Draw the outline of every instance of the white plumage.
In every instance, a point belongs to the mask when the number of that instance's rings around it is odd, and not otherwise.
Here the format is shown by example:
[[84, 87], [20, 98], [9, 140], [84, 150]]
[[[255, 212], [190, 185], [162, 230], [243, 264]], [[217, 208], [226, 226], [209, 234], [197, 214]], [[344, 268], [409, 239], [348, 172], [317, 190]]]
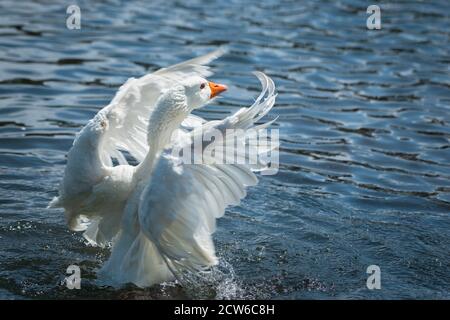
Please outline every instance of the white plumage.
[[[245, 187], [257, 184], [257, 179], [252, 171], [263, 169], [264, 164], [259, 162], [251, 166], [242, 164], [217, 164], [211, 159], [205, 156], [202, 164], [186, 164], [177, 156], [175, 150], [191, 147], [198, 135], [219, 130], [223, 135], [223, 140], [227, 140], [229, 129], [261, 129], [267, 127], [271, 122], [256, 126], [255, 122], [269, 112], [275, 101], [274, 85], [271, 79], [261, 73], [256, 73], [263, 86], [262, 92], [251, 108], [243, 108], [223, 120], [208, 122], [189, 113], [194, 109], [202, 107], [211, 100], [216, 88], [205, 86], [205, 78], [212, 74], [206, 64], [221, 55], [222, 50], [211, 53], [158, 71], [138, 79], [130, 78], [119, 90], [110, 104], [101, 110], [78, 134], [69, 153], [63, 180], [59, 189], [59, 196], [52, 200], [49, 207], [64, 207], [70, 230], [84, 231], [84, 236], [91, 244], [102, 246], [112, 242], [111, 256], [99, 272], [119, 284], [131, 282], [139, 286], [144, 287], [170, 280], [186, 271], [200, 271], [216, 264], [217, 260], [211, 236], [216, 227], [216, 219], [222, 216], [229, 205], [237, 205], [246, 194]], [[136, 159], [137, 165], [129, 165], [123, 153], [127, 153]], [[215, 141], [203, 146], [205, 148], [221, 141]], [[239, 142], [246, 144], [244, 135]], [[119, 164], [113, 165], [114, 158]]]

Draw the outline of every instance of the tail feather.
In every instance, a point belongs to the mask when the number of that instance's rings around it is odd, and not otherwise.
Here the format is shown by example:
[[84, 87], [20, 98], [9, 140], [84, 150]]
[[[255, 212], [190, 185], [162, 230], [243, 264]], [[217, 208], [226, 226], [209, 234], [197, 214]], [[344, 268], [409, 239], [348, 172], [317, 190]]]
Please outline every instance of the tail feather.
[[126, 283], [133, 283], [140, 287], [147, 287], [167, 281], [173, 280], [174, 276], [168, 267], [166, 263], [153, 242], [146, 237], [143, 233], [139, 232], [136, 236], [122, 232], [115, 243], [110, 257], [103, 267], [100, 271], [100, 276], [108, 276], [112, 282], [121, 284]]

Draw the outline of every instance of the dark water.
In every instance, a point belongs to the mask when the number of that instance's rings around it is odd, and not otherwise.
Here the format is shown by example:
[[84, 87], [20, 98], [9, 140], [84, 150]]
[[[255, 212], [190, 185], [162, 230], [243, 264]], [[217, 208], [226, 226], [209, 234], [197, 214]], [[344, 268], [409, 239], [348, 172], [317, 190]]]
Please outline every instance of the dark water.
[[[366, 29], [366, 8], [372, 2], [358, 1], [244, 1], [141, 1], [78, 2], [82, 13], [81, 30], [68, 30], [65, 26], [67, 1], [2, 1], [0, 10], [0, 298], [183, 298], [450, 298], [450, 131], [449, 22], [450, 6], [448, 1], [376, 1], [381, 6], [382, 30], [370, 31]], [[117, 88], [127, 79], [211, 50], [222, 44], [228, 45], [229, 54], [214, 63], [216, 74], [213, 79], [228, 84], [230, 89], [223, 100], [197, 113], [208, 119], [222, 118], [228, 112], [249, 104], [260, 90], [250, 71], [261, 70], [274, 78], [279, 92], [278, 104], [268, 117], [280, 116], [275, 125], [281, 133], [281, 168], [277, 176], [262, 177], [258, 186], [251, 189], [240, 207], [230, 208], [219, 222], [215, 240], [223, 265], [201, 291], [170, 284], [143, 290], [130, 286], [120, 289], [110, 288], [96, 281], [95, 270], [108, 257], [108, 251], [87, 246], [80, 235], [67, 231], [61, 211], [45, 209], [62, 177], [66, 154], [77, 131], [112, 98]], [[78, 264], [82, 270], [82, 289], [70, 291], [61, 284], [69, 264]], [[366, 267], [372, 264], [381, 267], [382, 290], [369, 291], [366, 287]]]

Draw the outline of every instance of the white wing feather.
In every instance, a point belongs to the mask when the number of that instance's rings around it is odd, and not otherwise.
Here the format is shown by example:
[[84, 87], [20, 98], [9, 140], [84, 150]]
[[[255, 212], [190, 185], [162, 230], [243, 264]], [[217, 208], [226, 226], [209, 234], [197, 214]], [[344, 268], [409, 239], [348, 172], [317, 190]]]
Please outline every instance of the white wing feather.
[[[208, 67], [203, 65], [220, 56], [224, 50], [219, 50], [157, 71], [137, 79], [131, 78], [122, 85], [109, 105], [100, 110], [97, 114], [77, 135], [73, 145], [69, 152], [64, 177], [59, 189], [59, 196], [52, 200], [48, 207], [64, 207], [70, 229], [79, 231], [88, 228], [84, 235], [92, 244], [102, 245], [111, 240], [118, 231], [124, 206], [130, 193], [134, 187], [132, 179], [135, 167], [129, 165], [124, 154], [129, 153], [139, 162], [143, 161], [148, 151], [147, 138], [147, 130], [148, 120], [159, 96], [176, 81], [180, 81], [185, 78], [193, 75], [204, 76], [212, 74]], [[184, 132], [202, 124], [204, 120], [191, 114], [183, 123], [179, 131]], [[113, 159], [116, 159], [120, 166], [113, 166]]]
[[[170, 269], [180, 271], [187, 270], [196, 271], [204, 269], [217, 263], [214, 247], [211, 236], [216, 227], [216, 219], [223, 215], [227, 206], [232, 205], [237, 205], [246, 194], [245, 187], [257, 184], [257, 179], [250, 167], [245, 165], [217, 164], [184, 164], [179, 158], [172, 156], [172, 149], [167, 149], [156, 164], [149, 183], [143, 192], [139, 207], [139, 221], [141, 230], [155, 245], [168, 264]], [[275, 101], [274, 85], [271, 79], [259, 72], [257, 75], [263, 86], [262, 93], [250, 108], [243, 108], [234, 114], [221, 121], [208, 122], [201, 127], [205, 130], [217, 129], [225, 133], [227, 129], [236, 129], [261, 128], [270, 123], [260, 126], [255, 126], [255, 122], [269, 112]], [[262, 101], [262, 97], [268, 92], [267, 97]]]
[[[109, 121], [109, 127], [105, 134], [106, 142], [102, 151], [102, 159], [110, 165], [112, 164], [107, 158], [116, 158], [120, 164], [127, 164], [125, 158], [121, 155], [121, 151], [129, 152], [138, 162], [143, 160], [148, 151], [147, 138], [146, 140], [148, 120], [155, 106], [157, 100], [164, 91], [175, 83], [191, 76], [201, 76], [206, 77], [212, 74], [209, 67], [206, 64], [219, 57], [224, 53], [223, 48], [204, 55], [166, 68], [163, 68], [151, 74], [146, 75], [138, 79], [130, 78], [126, 83], [122, 85], [109, 105], [100, 111]], [[200, 117], [190, 115], [187, 120], [193, 122]]]

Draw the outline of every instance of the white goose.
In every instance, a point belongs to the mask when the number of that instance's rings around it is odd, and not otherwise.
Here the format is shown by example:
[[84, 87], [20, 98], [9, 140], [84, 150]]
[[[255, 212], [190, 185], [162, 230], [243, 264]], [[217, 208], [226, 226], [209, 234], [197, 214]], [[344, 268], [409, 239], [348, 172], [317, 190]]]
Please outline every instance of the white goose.
[[[269, 112], [275, 101], [274, 82], [262, 73], [256, 73], [263, 86], [262, 92], [251, 108], [243, 108], [223, 120], [208, 122], [189, 113], [193, 110], [202, 107], [218, 94], [226, 90], [226, 86], [209, 82], [203, 78], [212, 74], [206, 64], [223, 54], [221, 50], [160, 70], [137, 79], [131, 78], [121, 87], [110, 104], [98, 112], [78, 134], [69, 152], [63, 180], [59, 188], [59, 196], [52, 200], [49, 207], [64, 207], [70, 230], [84, 231], [84, 236], [91, 244], [102, 246], [112, 242], [111, 256], [99, 272], [117, 284], [132, 283], [144, 287], [170, 280], [185, 271], [201, 271], [216, 264], [217, 260], [211, 236], [215, 229], [215, 219], [221, 217], [228, 205], [237, 205], [246, 194], [245, 187], [257, 184], [257, 179], [252, 171], [263, 169], [264, 164], [259, 161], [257, 165], [217, 164], [205, 157], [203, 164], [187, 164], [174, 154], [173, 149], [191, 147], [198, 135], [219, 130], [227, 140], [227, 129], [263, 129], [273, 122], [255, 126], [255, 122]], [[123, 153], [128, 153], [137, 160], [138, 165], [129, 165]], [[245, 143], [245, 137], [241, 137], [241, 143]], [[179, 134], [174, 139], [174, 131]], [[115, 158], [119, 165], [113, 164]]]

